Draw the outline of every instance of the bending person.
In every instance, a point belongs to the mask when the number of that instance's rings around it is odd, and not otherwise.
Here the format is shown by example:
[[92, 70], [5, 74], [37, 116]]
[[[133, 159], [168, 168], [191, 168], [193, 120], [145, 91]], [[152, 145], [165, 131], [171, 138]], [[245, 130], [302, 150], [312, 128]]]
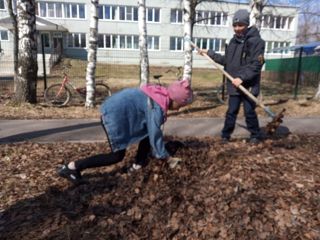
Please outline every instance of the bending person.
[[63, 177], [76, 184], [81, 182], [82, 177], [81, 172], [88, 168], [107, 166], [120, 162], [124, 159], [126, 150], [129, 145], [139, 142], [137, 154], [132, 169], [139, 169], [146, 165], [147, 158], [151, 150], [154, 156], [159, 159], [171, 159], [170, 155], [165, 147], [161, 126], [165, 122], [168, 109], [173, 110], [178, 110], [179, 108], [191, 103], [193, 95], [190, 85], [190, 83], [186, 80], [172, 82], [167, 88], [159, 85], [153, 85], [149, 84], [145, 85], [140, 88], [131, 88], [125, 89], [113, 95], [105, 100], [101, 107], [101, 120], [109, 141], [111, 152], [107, 154], [101, 154], [93, 156], [80, 160], [71, 162], [62, 166], [62, 168], [58, 170], [58, 174]]

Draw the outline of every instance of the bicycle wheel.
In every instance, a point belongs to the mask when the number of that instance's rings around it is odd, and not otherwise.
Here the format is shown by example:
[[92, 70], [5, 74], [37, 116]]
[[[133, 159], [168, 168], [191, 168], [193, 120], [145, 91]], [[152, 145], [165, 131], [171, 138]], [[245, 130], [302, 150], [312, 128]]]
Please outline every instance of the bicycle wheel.
[[101, 83], [97, 83], [96, 85], [95, 94], [95, 99], [97, 103], [101, 103], [105, 98], [111, 96], [111, 91], [109, 87], [105, 84]]
[[46, 103], [56, 106], [63, 106], [67, 105], [70, 100], [71, 96], [70, 90], [64, 87], [61, 90], [61, 84], [53, 84], [45, 90], [44, 95], [44, 99]]

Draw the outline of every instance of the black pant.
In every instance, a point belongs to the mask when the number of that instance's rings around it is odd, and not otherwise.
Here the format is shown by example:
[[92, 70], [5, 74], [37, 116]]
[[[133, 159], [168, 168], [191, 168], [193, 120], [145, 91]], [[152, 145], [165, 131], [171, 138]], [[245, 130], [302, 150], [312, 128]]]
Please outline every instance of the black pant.
[[[107, 154], [100, 154], [83, 159], [79, 160], [75, 162], [75, 166], [77, 170], [81, 171], [88, 168], [92, 168], [104, 166], [108, 166], [119, 162], [122, 161], [125, 156], [126, 149], [125, 149], [114, 152], [111, 152]], [[136, 157], [135, 162], [140, 165], [144, 166], [147, 162], [147, 158], [151, 147], [149, 141], [149, 137], [147, 137], [140, 141], [138, 148], [138, 151]]]
[[226, 115], [225, 121], [221, 136], [224, 138], [228, 138], [229, 139], [234, 130], [237, 116], [238, 113], [240, 108], [241, 102], [243, 103], [245, 117], [248, 131], [251, 133], [251, 138], [259, 138], [260, 136], [260, 130], [259, 123], [256, 112], [255, 113], [256, 104], [246, 96], [244, 95], [230, 95], [229, 98], [228, 105], [228, 109]]
[[[113, 152], [112, 148], [110, 153], [106, 154], [100, 154], [83, 159], [79, 160], [75, 162], [75, 166], [77, 170], [81, 171], [88, 168], [92, 168], [96, 167], [107, 166], [117, 163], [123, 160], [124, 156], [125, 158], [126, 149], [121, 150]], [[139, 144], [135, 162], [140, 165], [144, 166], [147, 162], [147, 158], [151, 148], [149, 140], [149, 137], [145, 137], [147, 138], [142, 139]], [[101, 118], [101, 123], [104, 130], [109, 140], [108, 134], [103, 124], [102, 120]]]

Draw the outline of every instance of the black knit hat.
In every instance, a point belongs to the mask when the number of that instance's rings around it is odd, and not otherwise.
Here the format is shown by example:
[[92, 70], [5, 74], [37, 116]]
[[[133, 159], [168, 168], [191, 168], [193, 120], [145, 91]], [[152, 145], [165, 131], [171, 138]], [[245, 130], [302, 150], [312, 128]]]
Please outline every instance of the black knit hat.
[[239, 9], [241, 10], [236, 11], [233, 18], [233, 25], [237, 23], [241, 23], [246, 25], [249, 26], [250, 20], [250, 15], [248, 11], [244, 9]]

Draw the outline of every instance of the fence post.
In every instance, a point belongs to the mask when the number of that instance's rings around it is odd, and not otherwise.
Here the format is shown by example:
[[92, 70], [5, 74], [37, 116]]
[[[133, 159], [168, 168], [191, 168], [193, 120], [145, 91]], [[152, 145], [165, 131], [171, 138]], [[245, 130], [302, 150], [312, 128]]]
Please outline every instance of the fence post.
[[297, 99], [298, 91], [298, 87], [300, 82], [301, 68], [302, 56], [303, 48], [302, 46], [299, 50], [299, 56], [298, 61], [297, 72], [295, 86], [294, 95], [294, 99]]
[[44, 48], [44, 36], [42, 33], [41, 38], [41, 44], [42, 52], [43, 66], [43, 70], [44, 86], [44, 90], [46, 90], [47, 86], [46, 71], [45, 55]]

